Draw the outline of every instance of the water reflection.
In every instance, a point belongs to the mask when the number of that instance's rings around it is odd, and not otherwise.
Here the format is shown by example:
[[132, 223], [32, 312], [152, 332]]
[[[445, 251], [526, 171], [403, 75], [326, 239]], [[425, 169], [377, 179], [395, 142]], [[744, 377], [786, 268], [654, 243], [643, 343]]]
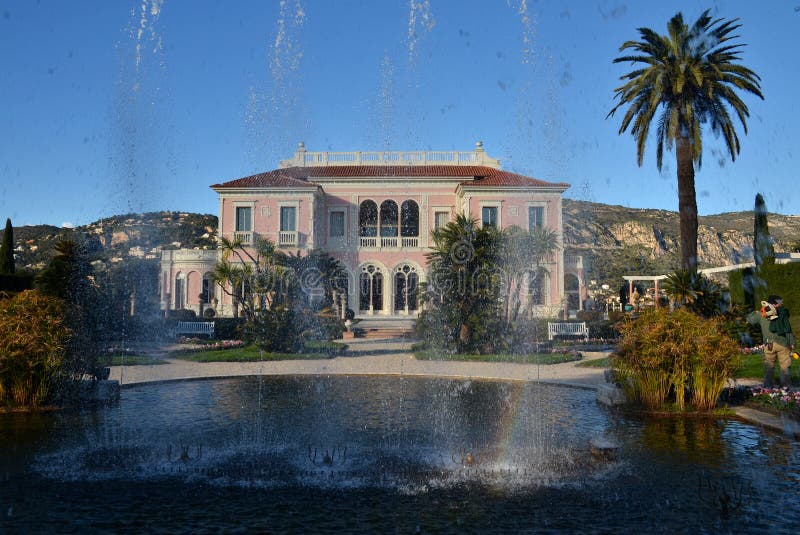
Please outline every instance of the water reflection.
[[[52, 518], [71, 522], [73, 508], [87, 507], [86, 518], [103, 518], [110, 509], [136, 523], [147, 515], [177, 529], [185, 529], [176, 519], [203, 518], [200, 525], [224, 527], [232, 515], [249, 515], [256, 524], [267, 518], [287, 530], [331, 525], [331, 510], [338, 512], [344, 531], [384, 531], [414, 517], [431, 531], [479, 526], [516, 531], [536, 525], [549, 529], [617, 531], [620, 525], [646, 531], [727, 531], [733, 524], [748, 532], [769, 525], [785, 527], [800, 521], [795, 507], [800, 463], [798, 444], [739, 422], [672, 418], [646, 419], [609, 413], [595, 404], [594, 392], [529, 384], [435, 379], [340, 377], [260, 377], [159, 384], [126, 389], [119, 406], [86, 412], [42, 414], [30, 419], [0, 414], [0, 445], [5, 485], [0, 490], [0, 508], [14, 507], [14, 528], [41, 526], [42, 511], [59, 510]], [[590, 454], [588, 443], [602, 435], [620, 444], [616, 460], [599, 459]], [[133, 512], [128, 505], [141, 493], [147, 496]], [[179, 516], [160, 508], [166, 504], [182, 509]], [[734, 508], [736, 491], [747, 498]]]

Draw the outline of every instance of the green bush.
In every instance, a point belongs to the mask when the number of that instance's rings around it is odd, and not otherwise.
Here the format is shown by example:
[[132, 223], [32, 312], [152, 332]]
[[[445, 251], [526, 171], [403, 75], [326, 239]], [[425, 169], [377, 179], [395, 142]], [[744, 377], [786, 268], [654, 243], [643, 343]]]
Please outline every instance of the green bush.
[[62, 380], [67, 379], [64, 368], [70, 336], [66, 321], [67, 305], [60, 299], [45, 295], [35, 290], [27, 290], [7, 299], [0, 300], [0, 403], [35, 407], [50, 399]]
[[602, 312], [598, 310], [581, 310], [576, 313], [576, 319], [579, 321], [591, 322], [601, 320], [602, 318]]
[[724, 320], [720, 318], [705, 319], [683, 308], [671, 312], [665, 309], [654, 309], [643, 313], [636, 319], [632, 319], [618, 324], [621, 336], [615, 357], [615, 368], [630, 399], [650, 409], [656, 409], [663, 406], [671, 394], [680, 410], [684, 410], [687, 398], [699, 410], [712, 410], [728, 378], [732, 377], [739, 360], [740, 351], [738, 343], [726, 332]]
[[616, 327], [617, 321], [599, 319], [586, 323], [589, 330], [589, 337], [595, 339], [599, 339], [614, 340], [619, 338], [619, 332]]
[[197, 316], [196, 312], [190, 309], [180, 309], [176, 310], [169, 310], [167, 313], [167, 318], [171, 320], [184, 322], [197, 320]]
[[242, 327], [245, 322], [244, 318], [213, 318], [215, 338], [219, 340], [226, 340], [243, 339], [243, 334]]

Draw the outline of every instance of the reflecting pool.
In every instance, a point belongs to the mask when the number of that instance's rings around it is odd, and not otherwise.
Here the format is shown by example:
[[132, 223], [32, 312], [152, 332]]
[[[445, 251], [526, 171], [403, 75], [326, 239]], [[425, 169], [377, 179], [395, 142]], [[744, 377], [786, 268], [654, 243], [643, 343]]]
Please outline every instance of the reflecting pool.
[[[797, 443], [737, 421], [698, 419], [647, 419], [613, 413], [596, 404], [593, 391], [528, 383], [392, 377], [252, 377], [143, 385], [124, 389], [118, 405], [86, 411], [0, 416], [0, 532], [115, 530], [174, 532], [230, 531], [375, 533], [505, 532], [788, 532], [800, 523], [800, 448]], [[600, 440], [619, 446], [610, 456], [597, 455], [589, 445]]]

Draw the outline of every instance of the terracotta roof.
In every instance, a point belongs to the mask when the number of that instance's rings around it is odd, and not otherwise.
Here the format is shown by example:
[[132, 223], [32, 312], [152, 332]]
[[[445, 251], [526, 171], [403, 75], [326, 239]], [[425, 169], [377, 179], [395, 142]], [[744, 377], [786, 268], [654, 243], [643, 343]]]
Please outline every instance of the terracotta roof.
[[215, 184], [211, 188], [266, 187], [316, 187], [309, 179], [322, 178], [344, 178], [357, 177], [361, 178], [406, 177], [451, 177], [469, 179], [459, 183], [463, 187], [507, 186], [517, 187], [556, 186], [569, 187], [567, 183], [553, 183], [485, 166], [442, 165], [378, 166], [361, 165], [355, 166], [295, 167], [284, 168], [242, 178], [220, 184]]
[[561, 182], [549, 182], [519, 174], [491, 168], [487, 168], [492, 172], [485, 176], [475, 178], [475, 180], [461, 183], [462, 187], [506, 186], [527, 187], [534, 187], [539, 186], [543, 187], [554, 186], [568, 188], [569, 184]]
[[295, 176], [290, 171], [291, 168], [274, 170], [229, 181], [224, 183], [211, 185], [211, 188], [247, 188], [270, 187], [291, 187], [314, 188], [319, 187], [309, 182], [301, 177]]

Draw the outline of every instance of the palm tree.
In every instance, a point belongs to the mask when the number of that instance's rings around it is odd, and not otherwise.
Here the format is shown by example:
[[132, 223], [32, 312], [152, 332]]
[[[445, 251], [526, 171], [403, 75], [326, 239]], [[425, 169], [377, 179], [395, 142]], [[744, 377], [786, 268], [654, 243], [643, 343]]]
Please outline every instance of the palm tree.
[[441, 311], [446, 319], [443, 325], [438, 326], [438, 336], [448, 338], [440, 331], [450, 331], [456, 341], [456, 349], [460, 352], [471, 350], [480, 341], [483, 330], [493, 323], [493, 318], [498, 317], [499, 295], [500, 285], [498, 281], [502, 240], [502, 234], [494, 228], [479, 226], [478, 220], [459, 213], [455, 220], [432, 232], [433, 245], [426, 255], [429, 266], [429, 282], [423, 297], [433, 308]]
[[638, 67], [620, 78], [626, 83], [615, 90], [616, 105], [609, 113], [607, 118], [623, 107], [628, 107], [619, 130], [620, 135], [631, 126], [631, 133], [636, 140], [638, 165], [642, 166], [645, 146], [653, 119], [660, 110], [656, 123], [657, 167], [661, 171], [664, 148], [676, 150], [681, 240], [681, 268], [696, 272], [697, 262], [697, 207], [694, 181], [695, 163], [700, 167], [702, 163], [702, 125], [709, 123], [714, 134], [721, 134], [733, 161], [741, 149], [730, 111], [735, 113], [747, 134], [746, 118], [750, 116], [748, 108], [737, 94], [736, 90], [746, 91], [763, 99], [757, 74], [738, 63], [742, 44], [730, 44], [737, 36], [733, 32], [740, 27], [737, 20], [712, 19], [706, 9], [692, 26], [686, 25], [680, 12], [667, 23], [668, 35], [661, 35], [648, 28], [638, 28], [641, 41], [625, 41], [619, 51], [632, 50], [634, 54], [615, 58], [614, 63], [630, 62]]

